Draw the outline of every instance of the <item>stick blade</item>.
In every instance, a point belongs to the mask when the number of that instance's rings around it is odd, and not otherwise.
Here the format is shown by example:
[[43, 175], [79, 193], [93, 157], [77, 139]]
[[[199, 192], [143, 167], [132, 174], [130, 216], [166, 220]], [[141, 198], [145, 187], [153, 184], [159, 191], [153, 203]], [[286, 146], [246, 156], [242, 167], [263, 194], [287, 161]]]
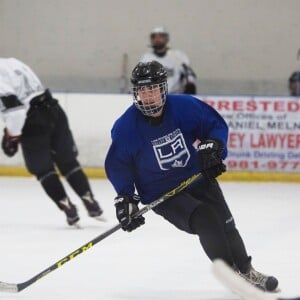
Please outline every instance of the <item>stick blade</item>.
[[276, 296], [266, 293], [260, 290], [249, 283], [237, 274], [223, 261], [219, 259], [213, 261], [212, 271], [214, 275], [222, 284], [240, 297], [245, 300], [277, 300]]
[[19, 292], [18, 285], [16, 284], [1, 282], [0, 280], [0, 292], [4, 292], [15, 293]]

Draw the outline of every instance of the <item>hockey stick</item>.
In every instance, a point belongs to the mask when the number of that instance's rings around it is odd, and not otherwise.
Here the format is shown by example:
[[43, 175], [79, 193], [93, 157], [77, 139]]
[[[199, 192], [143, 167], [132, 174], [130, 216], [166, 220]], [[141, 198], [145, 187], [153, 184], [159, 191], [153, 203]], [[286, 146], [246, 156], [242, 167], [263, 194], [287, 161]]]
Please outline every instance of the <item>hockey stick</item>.
[[[8, 283], [0, 281], [0, 292], [8, 292], [17, 293], [21, 291], [52, 272], [53, 271], [61, 267], [75, 257], [89, 249], [99, 242], [112, 234], [121, 228], [122, 225], [118, 224], [113, 227], [82, 246], [77, 249], [64, 257], [52, 265], [30, 279], [24, 282], [20, 283]], [[189, 178], [183, 182], [178, 186], [152, 202], [144, 207], [136, 213], [133, 217], [137, 217], [142, 215], [166, 200], [182, 191], [193, 182], [202, 177], [202, 173], [198, 173]]]
[[120, 81], [120, 93], [124, 94], [129, 92], [128, 85], [128, 75], [127, 77], [128, 69], [128, 54], [126, 53], [125, 52], [122, 56], [122, 67]]
[[228, 266], [224, 261], [218, 259], [213, 262], [212, 272], [215, 276], [223, 285], [231, 290], [240, 297], [245, 300], [300, 300], [300, 297], [294, 298], [282, 298], [275, 295], [261, 290], [252, 285], [241, 277]]

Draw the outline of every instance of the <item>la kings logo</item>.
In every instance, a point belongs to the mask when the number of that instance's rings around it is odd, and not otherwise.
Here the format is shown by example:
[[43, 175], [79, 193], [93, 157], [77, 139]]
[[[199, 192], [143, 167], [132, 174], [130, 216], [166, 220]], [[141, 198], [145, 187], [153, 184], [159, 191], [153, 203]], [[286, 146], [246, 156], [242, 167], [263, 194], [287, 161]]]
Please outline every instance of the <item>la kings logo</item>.
[[175, 131], [169, 134], [152, 141], [152, 143], [155, 155], [161, 170], [168, 170], [172, 168], [181, 167], [185, 167], [190, 159], [190, 153], [187, 147], [181, 131], [177, 128]]

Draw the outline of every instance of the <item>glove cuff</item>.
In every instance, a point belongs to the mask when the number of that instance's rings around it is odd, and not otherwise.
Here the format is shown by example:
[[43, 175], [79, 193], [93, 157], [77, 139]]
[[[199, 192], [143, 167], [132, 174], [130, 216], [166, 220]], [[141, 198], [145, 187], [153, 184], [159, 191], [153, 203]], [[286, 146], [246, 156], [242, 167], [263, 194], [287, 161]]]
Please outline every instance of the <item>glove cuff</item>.
[[133, 203], [137, 205], [139, 204], [137, 203], [139, 203], [141, 199], [139, 195], [135, 194], [131, 197], [132, 201], [131, 203]]
[[122, 202], [135, 204], [135, 206], [136, 204], [137, 206], [140, 201], [140, 197], [138, 195], [134, 194], [133, 196], [119, 195], [116, 197], [115, 196], [114, 203], [115, 205]]
[[20, 136], [11, 136], [8, 132], [7, 128], [4, 128], [4, 133], [5, 139], [6, 139], [11, 142], [17, 142], [15, 143], [19, 142]]
[[218, 139], [208, 139], [206, 140], [205, 140], [198, 145], [198, 149], [196, 150], [201, 151], [208, 152], [215, 151], [221, 155], [224, 149], [224, 146], [222, 141]]
[[124, 202], [126, 201], [126, 196], [118, 195], [118, 196], [114, 198], [114, 205], [118, 205], [116, 204]]

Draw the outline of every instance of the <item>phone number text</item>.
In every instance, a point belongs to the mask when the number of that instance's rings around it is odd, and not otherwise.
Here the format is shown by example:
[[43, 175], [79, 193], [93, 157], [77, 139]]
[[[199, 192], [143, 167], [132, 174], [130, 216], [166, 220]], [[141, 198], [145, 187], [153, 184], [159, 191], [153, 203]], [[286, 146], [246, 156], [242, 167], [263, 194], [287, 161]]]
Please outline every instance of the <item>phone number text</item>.
[[295, 161], [292, 160], [288, 161], [284, 161], [278, 160], [280, 161], [271, 160], [267, 161], [251, 160], [228, 160], [226, 161], [227, 169], [230, 170], [248, 170], [246, 169], [255, 170], [261, 170], [265, 169], [274, 171], [275, 170], [299, 170], [300, 172], [300, 162], [299, 160]]

